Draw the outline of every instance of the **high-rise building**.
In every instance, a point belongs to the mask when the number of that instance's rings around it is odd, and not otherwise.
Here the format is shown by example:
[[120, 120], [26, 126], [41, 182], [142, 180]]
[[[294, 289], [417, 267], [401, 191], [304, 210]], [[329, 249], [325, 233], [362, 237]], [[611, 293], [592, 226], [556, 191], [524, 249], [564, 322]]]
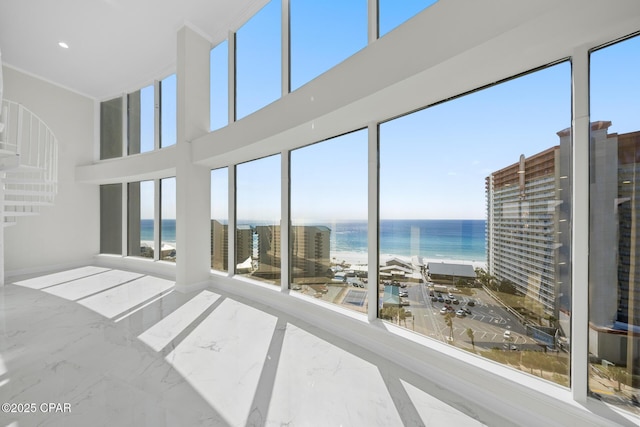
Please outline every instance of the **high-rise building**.
[[[626, 365], [625, 361], [633, 361], [630, 366], [640, 366], [640, 273], [640, 240], [640, 189], [636, 187], [640, 172], [640, 131], [622, 134], [608, 133], [611, 121], [593, 122], [591, 129], [591, 148], [593, 160], [590, 175], [591, 194], [590, 207], [592, 222], [590, 229], [590, 241], [596, 243], [590, 246], [589, 286], [591, 302], [589, 337], [589, 350], [592, 355], [617, 365]], [[616, 215], [611, 215], [612, 208]]]
[[259, 225], [254, 228], [257, 235], [257, 245], [258, 249], [257, 258], [258, 265], [257, 269], [254, 273], [255, 276], [267, 279], [275, 279], [279, 277], [281, 265], [281, 245], [280, 238], [281, 234], [279, 225]]
[[[211, 232], [212, 268], [218, 270], [228, 270], [228, 225], [215, 220], [211, 220]], [[253, 231], [249, 225], [238, 225], [236, 235], [236, 262], [241, 263], [252, 257], [253, 251]]]
[[570, 232], [565, 223], [569, 220], [568, 201], [562, 197], [568, 197], [569, 156], [566, 147], [569, 141], [568, 131], [560, 131], [560, 144], [527, 158], [522, 154], [518, 162], [490, 174], [486, 179], [487, 221], [487, 258], [488, 273], [499, 280], [511, 282], [517, 291], [524, 295], [528, 310], [543, 318], [563, 319], [562, 311], [569, 312], [569, 299], [570, 279], [568, 265]]
[[292, 233], [291, 252], [292, 278], [309, 277], [319, 277], [326, 276], [328, 270], [330, 270], [330, 238], [331, 230], [325, 226], [292, 226]]

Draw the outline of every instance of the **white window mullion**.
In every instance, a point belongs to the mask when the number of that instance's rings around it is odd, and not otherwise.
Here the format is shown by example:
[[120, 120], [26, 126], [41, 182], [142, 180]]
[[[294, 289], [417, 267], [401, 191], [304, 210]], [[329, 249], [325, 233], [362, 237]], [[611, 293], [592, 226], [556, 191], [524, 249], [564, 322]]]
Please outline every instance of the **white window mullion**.
[[228, 264], [227, 268], [229, 277], [235, 275], [236, 259], [236, 252], [235, 248], [236, 244], [236, 191], [236, 187], [235, 183], [236, 179], [236, 166], [231, 164], [228, 168], [228, 231], [227, 235], [228, 241]]
[[282, 94], [283, 97], [290, 92], [290, 25], [289, 0], [282, 0], [281, 15], [281, 37], [282, 41], [281, 48], [281, 56]]
[[289, 289], [290, 279], [290, 222], [290, 151], [284, 150], [281, 154], [281, 225], [280, 230], [281, 258], [281, 290], [285, 291]]
[[160, 144], [161, 118], [161, 113], [160, 109], [161, 101], [161, 90], [160, 81], [154, 81], [154, 150], [160, 150]]
[[234, 31], [229, 31], [228, 36], [228, 123], [231, 124], [236, 121], [236, 71], [235, 73], [236, 65], [236, 35]]
[[375, 320], [378, 314], [379, 262], [379, 246], [378, 242], [379, 236], [378, 228], [379, 220], [379, 127], [377, 123], [373, 123], [368, 125], [368, 285], [367, 289], [368, 295], [368, 306], [367, 310], [369, 322]]
[[573, 156], [572, 160], [573, 180], [572, 210], [573, 214], [572, 247], [572, 298], [571, 319], [572, 323], [571, 334], [571, 388], [574, 400], [585, 404], [588, 392], [588, 332], [589, 310], [588, 285], [589, 239], [589, 142], [590, 138], [589, 95], [589, 50], [584, 47], [575, 50], [572, 61], [573, 123], [572, 134]]
[[378, 17], [379, 11], [378, 4], [378, 0], [368, 0], [368, 43], [370, 44], [377, 40], [379, 34], [378, 21], [379, 21]]
[[160, 191], [161, 185], [159, 179], [154, 179], [154, 221], [154, 261], [158, 261], [160, 259], [161, 247], [161, 235], [160, 237], [161, 223], [160, 225], [161, 219], [160, 209], [161, 203], [161, 196]]

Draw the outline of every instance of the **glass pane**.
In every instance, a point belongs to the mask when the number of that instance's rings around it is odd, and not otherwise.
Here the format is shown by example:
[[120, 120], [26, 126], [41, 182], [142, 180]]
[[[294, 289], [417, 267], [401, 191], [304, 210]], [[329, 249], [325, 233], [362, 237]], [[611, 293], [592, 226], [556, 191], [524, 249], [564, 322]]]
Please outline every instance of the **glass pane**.
[[176, 144], [177, 137], [176, 136], [177, 112], [176, 108], [177, 96], [177, 88], [176, 75], [172, 74], [160, 82], [161, 104], [161, 120], [160, 143], [160, 147], [168, 147]]
[[591, 134], [590, 143], [590, 187], [589, 336], [589, 385], [592, 395], [608, 403], [616, 405], [636, 414], [640, 414], [640, 273], [640, 156], [640, 109], [637, 104], [640, 97], [640, 36], [592, 52], [590, 65]]
[[143, 181], [128, 183], [128, 256], [139, 256], [153, 258], [155, 241], [154, 228], [154, 181]]
[[101, 102], [100, 114], [101, 114], [100, 128], [101, 132], [100, 137], [100, 159], [105, 159], [121, 157], [123, 152], [123, 139], [122, 128], [123, 124], [122, 109], [122, 98], [117, 98], [107, 101]]
[[236, 215], [237, 219], [236, 242], [236, 273], [279, 285], [280, 277], [281, 253], [280, 238], [280, 200], [281, 169], [280, 154], [238, 165], [236, 169]]
[[122, 255], [122, 184], [109, 184], [100, 186], [100, 253]]
[[291, 81], [291, 89], [294, 90], [336, 65], [367, 45], [367, 0], [349, 1], [328, 1], [312, 2], [304, 0], [290, 0], [290, 11]]
[[228, 41], [226, 40], [213, 48], [210, 53], [210, 129], [215, 130], [228, 125], [229, 114], [228, 95], [229, 86], [228, 69]]
[[160, 260], [176, 262], [176, 177], [171, 177], [160, 180], [161, 202], [161, 209], [160, 213], [161, 223], [160, 233], [161, 249], [159, 256]]
[[[367, 175], [367, 155], [368, 135], [365, 129], [299, 149], [291, 152], [291, 265], [292, 289], [363, 313], [367, 311], [368, 244], [367, 233]], [[327, 166], [340, 173], [327, 173]]]
[[379, 8], [379, 37], [381, 37], [423, 10], [437, 2], [437, 0], [404, 0], [400, 1], [394, 0], [378, 0]]
[[222, 168], [211, 171], [211, 245], [212, 249], [211, 264], [211, 268], [220, 271], [228, 271], [228, 216], [229, 212], [228, 207], [228, 168]]
[[567, 128], [571, 123], [571, 72], [569, 63], [565, 62], [385, 123], [380, 126], [380, 317], [479, 355], [564, 385], [569, 386], [570, 240], [570, 140]]
[[236, 118], [240, 119], [260, 109], [278, 99], [281, 93], [281, 0], [272, 0], [236, 32]]
[[154, 150], [154, 129], [155, 123], [154, 92], [153, 84], [138, 91], [128, 94], [128, 154], [131, 155]]

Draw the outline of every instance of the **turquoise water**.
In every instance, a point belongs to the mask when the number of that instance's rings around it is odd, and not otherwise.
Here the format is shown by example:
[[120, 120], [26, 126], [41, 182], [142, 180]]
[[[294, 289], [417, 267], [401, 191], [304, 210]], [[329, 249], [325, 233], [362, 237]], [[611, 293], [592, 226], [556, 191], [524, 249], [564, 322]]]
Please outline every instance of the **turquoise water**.
[[[161, 234], [161, 238], [163, 242], [172, 243], [176, 243], [176, 219], [167, 219], [162, 221]], [[141, 241], [154, 241], [153, 231], [154, 233], [153, 226], [154, 220], [150, 219], [141, 219]]]
[[[428, 258], [452, 259], [474, 261], [486, 261], [485, 236], [485, 220], [381, 220], [380, 225], [379, 249], [381, 254], [390, 254], [402, 256], [410, 256], [417, 255]], [[363, 221], [347, 221], [327, 224], [332, 230], [331, 250], [349, 252], [367, 252], [367, 223]]]
[[[475, 261], [486, 261], [485, 236], [485, 220], [382, 220], [380, 224], [380, 253], [407, 256], [419, 255], [428, 258], [436, 258]], [[367, 221], [336, 221], [321, 223], [331, 229], [331, 252], [367, 252]], [[176, 225], [174, 220], [163, 220], [161, 232], [163, 242], [175, 242]], [[153, 240], [153, 220], [141, 220], [141, 240]]]

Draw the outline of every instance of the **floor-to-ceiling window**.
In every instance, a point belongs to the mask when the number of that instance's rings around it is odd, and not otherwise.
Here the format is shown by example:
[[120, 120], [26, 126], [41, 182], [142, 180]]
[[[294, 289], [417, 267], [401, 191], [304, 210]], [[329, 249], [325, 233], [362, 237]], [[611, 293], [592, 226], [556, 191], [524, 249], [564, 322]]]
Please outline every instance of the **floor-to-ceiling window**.
[[281, 0], [271, 0], [257, 13], [237, 31], [235, 56], [236, 60], [235, 77], [236, 104], [236, 118], [240, 119], [264, 107], [279, 98], [282, 92], [281, 83], [282, 58], [281, 47]]
[[127, 116], [128, 120], [127, 128], [128, 132], [128, 153], [129, 155], [147, 152], [153, 150], [155, 145], [155, 92], [154, 85], [149, 85], [137, 91], [127, 94], [127, 100], [128, 112]]
[[122, 184], [108, 184], [100, 186], [100, 253], [122, 255]]
[[291, 71], [290, 82], [291, 90], [295, 90], [306, 83], [339, 63], [367, 45], [367, 0], [347, 1], [331, 1], [311, 2], [304, 0], [290, 0], [290, 45]]
[[161, 248], [159, 254], [159, 259], [162, 260], [175, 262], [177, 254], [176, 241], [176, 177], [165, 178], [160, 180], [160, 219], [161, 223], [160, 230], [160, 242]]
[[159, 82], [161, 103], [160, 108], [160, 147], [163, 148], [171, 146], [176, 144], [177, 137], [176, 134], [177, 112], [176, 104], [177, 100], [177, 79], [176, 74], [172, 74]]
[[570, 217], [571, 189], [567, 187], [571, 173], [569, 127], [571, 123], [571, 67], [569, 62], [563, 62], [384, 123], [379, 126], [380, 164], [379, 229], [380, 271], [380, 317], [462, 349], [567, 386], [569, 381], [570, 250]]
[[435, 3], [438, 0], [405, 0], [401, 1], [393, 0], [378, 0], [378, 28], [379, 36], [381, 37], [401, 24], [423, 10]]
[[121, 96], [110, 100], [104, 101], [100, 103], [100, 158], [101, 160], [119, 157], [123, 155], [123, 102]]
[[128, 219], [128, 255], [150, 258], [154, 258], [155, 233], [154, 222], [154, 208], [155, 200], [154, 181], [142, 181], [128, 183], [128, 205], [127, 209]]
[[368, 135], [366, 130], [361, 130], [292, 151], [290, 160], [291, 194], [290, 264], [291, 268], [292, 289], [348, 308], [366, 313], [368, 302], [366, 288], [368, 284], [367, 269], [368, 238], [367, 233], [367, 149]]
[[228, 173], [228, 167], [216, 169], [211, 171], [211, 268], [215, 270], [224, 271], [228, 271], [229, 248], [228, 244], [229, 232], [228, 227], [229, 211], [228, 192], [229, 188]]
[[210, 53], [210, 129], [215, 130], [223, 127], [227, 125], [229, 120], [229, 68], [229, 58], [228, 54], [229, 44], [227, 39], [213, 48]]
[[609, 403], [621, 406], [636, 413], [640, 413], [640, 289], [640, 110], [638, 103], [640, 96], [640, 35], [594, 51], [590, 54], [590, 220], [589, 271], [589, 389], [591, 394]]
[[244, 163], [236, 166], [236, 242], [235, 246], [236, 262], [236, 273], [245, 276], [279, 285], [281, 273], [281, 233], [280, 229], [281, 213], [281, 181], [280, 177], [281, 167], [280, 154]]

